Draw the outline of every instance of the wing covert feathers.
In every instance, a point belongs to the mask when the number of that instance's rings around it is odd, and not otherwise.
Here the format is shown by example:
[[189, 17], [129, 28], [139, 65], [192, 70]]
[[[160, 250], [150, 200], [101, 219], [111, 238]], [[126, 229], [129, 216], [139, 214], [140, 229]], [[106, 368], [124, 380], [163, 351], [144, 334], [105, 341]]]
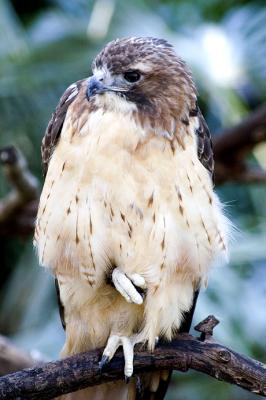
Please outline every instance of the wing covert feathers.
[[60, 136], [61, 132], [69, 105], [74, 101], [78, 94], [82, 83], [85, 80], [81, 80], [69, 86], [63, 94], [49, 122], [44, 135], [41, 146], [41, 152], [42, 160], [44, 175], [46, 175], [50, 159], [57, 142]]
[[212, 178], [213, 180], [214, 172], [214, 168], [213, 149], [210, 131], [209, 130], [206, 122], [200, 110], [198, 108], [198, 114], [197, 114], [199, 122], [199, 126], [196, 132], [198, 140], [198, 155], [199, 159], [205, 168], [210, 172]]

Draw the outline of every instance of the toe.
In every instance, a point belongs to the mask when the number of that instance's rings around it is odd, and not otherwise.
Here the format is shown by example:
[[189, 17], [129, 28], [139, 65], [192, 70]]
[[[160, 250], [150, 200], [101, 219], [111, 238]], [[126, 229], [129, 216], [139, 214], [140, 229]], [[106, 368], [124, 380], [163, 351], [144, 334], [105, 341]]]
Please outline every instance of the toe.
[[104, 355], [103, 354], [100, 362], [99, 363], [99, 367], [101, 371], [108, 363], [109, 363], [110, 359], [108, 356]]
[[123, 337], [121, 338], [122, 342], [123, 350], [125, 362], [124, 371], [125, 377], [129, 378], [132, 376], [133, 372], [133, 366], [134, 350], [134, 346], [130, 339], [126, 337]]
[[146, 289], [147, 287], [145, 279], [140, 275], [136, 273], [133, 274], [129, 275], [128, 275], [131, 280], [135, 286], [136, 286], [142, 289]]
[[134, 345], [139, 341], [136, 335], [130, 337], [114, 335], [111, 335], [108, 340], [105, 348], [103, 353], [101, 361], [99, 363], [99, 368], [102, 369], [113, 357], [117, 349], [122, 345], [123, 349], [124, 359], [125, 360], [124, 369], [125, 380], [128, 381], [131, 376], [132, 376], [133, 372]]
[[113, 357], [116, 351], [121, 344], [122, 344], [121, 339], [118, 335], [111, 335], [108, 340], [102, 356], [102, 361], [104, 358], [104, 360], [108, 359], [109, 362]]
[[112, 275], [112, 279], [114, 284], [116, 288], [120, 293], [128, 302], [138, 304], [142, 304], [143, 302], [142, 296], [140, 295], [131, 281], [126, 275], [117, 268], [113, 271]]

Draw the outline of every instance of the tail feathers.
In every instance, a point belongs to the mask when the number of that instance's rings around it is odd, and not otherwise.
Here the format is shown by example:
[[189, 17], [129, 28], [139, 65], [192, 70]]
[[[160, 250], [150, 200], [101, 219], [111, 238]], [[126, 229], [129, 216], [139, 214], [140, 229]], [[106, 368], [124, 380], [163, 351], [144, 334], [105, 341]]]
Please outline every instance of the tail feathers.
[[103, 384], [91, 387], [84, 389], [55, 398], [58, 400], [136, 400], [136, 385], [133, 378], [128, 385], [123, 381], [117, 381]]
[[57, 400], [163, 400], [171, 377], [171, 371], [167, 371], [157, 371], [156, 372], [143, 374], [132, 378], [129, 385], [122, 381], [115, 382], [99, 385], [58, 397]]
[[[162, 371], [157, 371], [147, 374], [139, 375], [136, 379], [136, 400], [164, 400], [171, 378], [172, 374], [172, 370], [160, 370]], [[189, 311], [185, 312], [183, 316], [183, 320], [181, 325], [179, 329], [179, 333], [189, 332], [192, 322], [193, 316], [195, 309], [199, 292], [199, 290], [195, 290], [192, 305]]]
[[[163, 400], [167, 391], [171, 377], [172, 371], [163, 370], [152, 373], [145, 377], [143, 375], [143, 381], [144, 385], [142, 385], [142, 390], [138, 389], [136, 393], [136, 400]], [[147, 379], [149, 379], [149, 383], [147, 385]]]
[[[163, 400], [167, 391], [171, 379], [172, 371], [162, 370], [138, 375], [131, 379], [129, 384], [127, 384], [123, 381], [112, 382], [92, 387], [70, 394], [62, 396], [57, 399], [64, 400]], [[199, 292], [197, 289], [194, 294], [193, 303], [191, 308], [188, 312], [184, 313], [183, 321], [179, 329], [180, 333], [185, 332], [189, 332]]]

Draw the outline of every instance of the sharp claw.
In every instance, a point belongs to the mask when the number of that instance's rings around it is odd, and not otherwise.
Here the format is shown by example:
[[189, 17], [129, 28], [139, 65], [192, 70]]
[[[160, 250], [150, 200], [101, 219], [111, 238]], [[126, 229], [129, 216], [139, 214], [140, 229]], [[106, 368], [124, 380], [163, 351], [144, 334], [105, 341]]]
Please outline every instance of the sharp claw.
[[134, 285], [136, 289], [141, 296], [144, 301], [147, 293], [147, 291], [148, 290], [144, 289], [137, 287]]
[[104, 355], [103, 355], [100, 362], [99, 363], [99, 369], [101, 370], [109, 363], [110, 359], [108, 356]]
[[137, 335], [133, 335], [129, 337], [125, 336], [115, 335], [110, 335], [103, 353], [101, 361], [99, 363], [99, 368], [101, 373], [103, 367], [112, 359], [117, 349], [121, 346], [123, 347], [124, 361], [124, 370], [125, 382], [129, 384], [130, 378], [133, 374], [134, 344], [141, 342], [141, 338]]

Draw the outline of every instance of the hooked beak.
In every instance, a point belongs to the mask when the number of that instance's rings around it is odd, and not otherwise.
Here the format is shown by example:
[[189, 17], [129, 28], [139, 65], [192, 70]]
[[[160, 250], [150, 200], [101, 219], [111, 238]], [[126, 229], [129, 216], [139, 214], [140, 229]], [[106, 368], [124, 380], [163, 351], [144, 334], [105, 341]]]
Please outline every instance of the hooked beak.
[[88, 79], [88, 84], [86, 94], [88, 101], [90, 97], [96, 94], [101, 94], [107, 92], [115, 92], [120, 93], [129, 91], [127, 87], [122, 87], [111, 85], [113, 86], [107, 86], [105, 85], [99, 80], [94, 76], [93, 76]]
[[86, 94], [87, 98], [89, 99], [92, 95], [99, 94], [103, 93], [109, 90], [105, 85], [103, 85], [101, 81], [97, 80], [97, 78], [93, 76], [90, 79], [89, 77], [88, 84]]

